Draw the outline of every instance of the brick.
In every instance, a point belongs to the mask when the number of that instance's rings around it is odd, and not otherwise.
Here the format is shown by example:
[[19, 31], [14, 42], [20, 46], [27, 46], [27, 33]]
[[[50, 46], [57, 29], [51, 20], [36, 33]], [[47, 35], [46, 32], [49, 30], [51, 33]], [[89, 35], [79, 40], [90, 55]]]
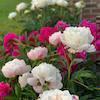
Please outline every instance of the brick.
[[[86, 3], [86, 7], [83, 9], [82, 16], [83, 16], [83, 18], [87, 18], [87, 19], [93, 19], [93, 18], [96, 19], [96, 16], [100, 15], [100, 0], [85, 0]], [[95, 17], [95, 18], [94, 17]]]
[[90, 8], [96, 8], [97, 6], [97, 4], [96, 3], [90, 4], [91, 3], [85, 5], [87, 6], [85, 7]]
[[86, 12], [90, 13], [91, 9], [87, 8], [86, 8], [82, 10], [84, 11], [82, 12]]
[[92, 13], [96, 13], [100, 14], [100, 9], [91, 9]]

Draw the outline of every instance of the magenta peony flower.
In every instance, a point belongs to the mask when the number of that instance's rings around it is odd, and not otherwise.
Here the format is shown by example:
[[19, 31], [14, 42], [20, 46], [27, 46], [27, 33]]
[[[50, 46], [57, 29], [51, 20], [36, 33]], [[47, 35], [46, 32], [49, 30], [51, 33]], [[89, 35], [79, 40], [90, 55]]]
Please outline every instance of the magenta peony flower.
[[36, 36], [40, 33], [37, 31], [32, 30], [34, 31], [30, 32], [30, 35], [32, 35]]
[[4, 97], [10, 95], [10, 94], [12, 90], [12, 89], [8, 83], [0, 82], [0, 97]]
[[100, 39], [99, 39], [95, 41], [94, 44], [97, 51], [100, 51]]
[[76, 58], [79, 58], [85, 60], [87, 55], [88, 54], [84, 51], [82, 52], [80, 52], [76, 53]]
[[20, 36], [19, 35], [19, 40], [22, 42], [26, 42], [26, 36], [24, 35]]
[[49, 36], [50, 36], [55, 32], [57, 32], [57, 29], [56, 28], [48, 27], [42, 27], [40, 30], [39, 41], [42, 43], [49, 42]]
[[64, 31], [66, 27], [67, 27], [71, 26], [62, 21], [58, 21], [56, 25], [54, 26], [56, 27], [58, 31]]
[[96, 38], [96, 40], [100, 39], [100, 32], [98, 32]]
[[92, 34], [96, 39], [97, 32], [97, 28], [96, 23], [93, 23], [88, 21], [84, 19], [80, 24], [80, 26], [84, 27], [83, 26], [91, 28], [90, 29]]
[[57, 46], [57, 51], [58, 55], [63, 57], [67, 54], [65, 52], [64, 45], [61, 44], [58, 48]]
[[15, 56], [19, 56], [19, 48], [17, 44], [15, 44], [15, 40], [19, 39], [18, 38], [18, 36], [14, 33], [7, 33], [9, 34], [5, 35], [4, 40], [4, 46], [6, 53], [7, 53], [12, 56], [17, 57]]

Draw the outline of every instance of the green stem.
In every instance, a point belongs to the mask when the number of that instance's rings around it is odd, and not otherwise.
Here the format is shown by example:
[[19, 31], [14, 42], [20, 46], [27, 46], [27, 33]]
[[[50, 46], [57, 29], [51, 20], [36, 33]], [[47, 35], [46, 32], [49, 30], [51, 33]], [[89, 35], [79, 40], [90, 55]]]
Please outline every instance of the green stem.
[[71, 67], [73, 64], [73, 60], [68, 67], [68, 80], [70, 80], [71, 72]]
[[94, 89], [90, 89], [89, 87], [82, 83], [76, 80], [74, 80], [72, 81], [86, 88], [87, 89], [92, 91]]

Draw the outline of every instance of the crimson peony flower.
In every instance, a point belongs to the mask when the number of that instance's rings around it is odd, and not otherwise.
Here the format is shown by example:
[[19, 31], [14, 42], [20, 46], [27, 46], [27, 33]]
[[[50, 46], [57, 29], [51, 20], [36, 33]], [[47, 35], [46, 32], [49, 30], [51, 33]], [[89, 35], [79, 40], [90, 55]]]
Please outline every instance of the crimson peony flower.
[[57, 29], [56, 28], [48, 27], [42, 27], [40, 30], [39, 41], [42, 43], [49, 42], [49, 36], [50, 36], [55, 32], [57, 32]]
[[30, 42], [31, 47], [32, 45], [36, 46], [36, 42], [38, 42], [36, 40], [39, 34], [39, 32], [38, 31], [34, 31], [33, 29], [33, 31], [29, 33], [28, 39]]
[[63, 31], [64, 31], [66, 27], [67, 27], [71, 26], [62, 21], [58, 21], [56, 25], [54, 26], [58, 29], [56, 30]]
[[15, 44], [15, 39], [16, 41], [19, 37], [14, 33], [7, 33], [9, 34], [5, 35], [4, 40], [4, 46], [6, 53], [10, 55], [15, 57], [18, 56], [19, 56], [19, 48], [17, 44]]
[[4, 97], [10, 95], [10, 94], [12, 90], [12, 89], [8, 83], [0, 82], [0, 97]]
[[79, 58], [85, 60], [87, 56], [87, 54], [84, 50], [83, 52], [80, 52], [76, 53], [76, 58]]

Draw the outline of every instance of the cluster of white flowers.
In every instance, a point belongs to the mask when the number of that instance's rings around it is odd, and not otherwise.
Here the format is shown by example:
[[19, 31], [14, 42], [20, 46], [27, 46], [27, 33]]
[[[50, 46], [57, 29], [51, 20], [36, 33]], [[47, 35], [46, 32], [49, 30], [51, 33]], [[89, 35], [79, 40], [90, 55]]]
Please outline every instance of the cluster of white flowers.
[[75, 95], [71, 95], [68, 90], [63, 91], [56, 89], [54, 90], [44, 91], [42, 95], [41, 93], [39, 97], [41, 97], [37, 100], [79, 100], [79, 97]]
[[31, 73], [26, 73], [19, 77], [19, 82], [22, 88], [26, 86], [27, 83], [32, 86], [34, 90], [38, 93], [42, 93], [45, 88], [48, 89], [61, 89], [62, 87], [63, 86], [61, 81], [62, 79], [60, 72], [56, 67], [51, 64], [43, 63], [39, 64], [41, 65], [34, 67], [36, 68], [33, 68]]
[[27, 8], [27, 4], [23, 2], [19, 3], [16, 7], [16, 9], [17, 12], [15, 12], [13, 12], [9, 13], [8, 18], [10, 19], [14, 19], [17, 15], [17, 13], [18, 11], [19, 12], [23, 11]]
[[50, 5], [55, 5], [56, 4], [57, 5], [66, 7], [68, 4], [69, 3], [65, 0], [32, 0], [31, 5], [32, 3], [31, 10], [35, 10], [35, 8], [43, 8]]
[[30, 50], [27, 54], [28, 58], [32, 60], [36, 60], [45, 58], [47, 56], [48, 50], [46, 47], [39, 47], [41, 46], [37, 47], [33, 49]]
[[61, 39], [62, 43], [65, 45], [67, 45], [65, 46], [69, 48], [69, 52], [73, 53], [78, 52], [84, 51], [89, 52], [94, 52], [96, 50], [94, 46], [95, 45], [90, 44], [93, 42], [94, 38], [92, 34], [91, 33], [90, 29], [86, 27], [67, 27], [63, 33]]
[[[39, 8], [43, 8], [50, 5], [56, 5], [64, 7], [67, 7], [69, 3], [67, 2], [69, 1], [63, 0], [32, 0], [31, 3], [31, 10], [34, 10]], [[24, 14], [26, 14], [30, 12], [30, 10], [28, 10], [26, 8], [28, 7], [28, 4], [24, 2], [19, 3], [16, 7], [16, 11], [18, 12], [24, 11], [24, 12]], [[84, 4], [83, 0], [81, 0], [77, 2], [76, 1], [75, 6], [76, 8], [81, 9], [85, 7], [85, 2]], [[15, 12], [11, 12], [10, 14], [9, 12], [8, 18], [10, 19], [14, 19], [16, 17], [17, 13]], [[25, 10], [25, 9], [27, 10], [25, 11], [23, 10]]]
[[6, 65], [2, 67], [2, 73], [3, 73], [5, 77], [10, 78], [16, 77], [17, 75], [21, 75], [31, 70], [31, 66], [27, 65], [26, 64], [24, 61], [24, 60], [15, 59], [11, 61], [10, 61], [5, 64]]

